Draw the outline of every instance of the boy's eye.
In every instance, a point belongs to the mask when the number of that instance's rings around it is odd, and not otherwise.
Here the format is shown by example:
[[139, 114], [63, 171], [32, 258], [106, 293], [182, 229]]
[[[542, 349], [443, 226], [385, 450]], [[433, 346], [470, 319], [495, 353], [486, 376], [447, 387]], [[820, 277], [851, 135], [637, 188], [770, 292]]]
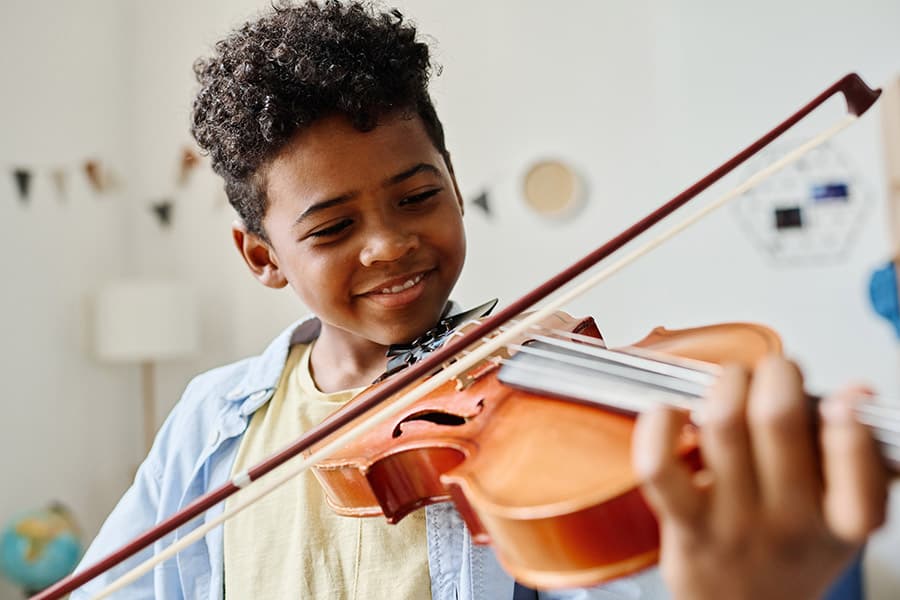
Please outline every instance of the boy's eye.
[[441, 191], [440, 187], [435, 189], [429, 190], [415, 195], [404, 198], [400, 203], [401, 206], [405, 206], [419, 204], [432, 197]]
[[326, 237], [338, 234], [351, 224], [350, 219], [345, 219], [333, 225], [310, 233], [309, 236], [316, 237]]

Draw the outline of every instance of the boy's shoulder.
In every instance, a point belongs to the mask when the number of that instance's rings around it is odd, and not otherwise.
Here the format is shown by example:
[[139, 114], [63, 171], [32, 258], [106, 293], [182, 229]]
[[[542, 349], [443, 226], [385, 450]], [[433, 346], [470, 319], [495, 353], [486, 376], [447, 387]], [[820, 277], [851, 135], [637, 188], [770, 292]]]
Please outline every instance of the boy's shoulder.
[[[154, 450], [166, 451], [177, 445], [176, 454], [187, 455], [198, 453], [215, 437], [231, 437], [247, 418], [271, 396], [283, 369], [291, 346], [297, 343], [308, 343], [317, 337], [320, 324], [313, 316], [295, 322], [276, 337], [261, 354], [208, 370], [196, 376], [188, 383], [182, 396], [170, 413], [159, 432]], [[158, 456], [162, 462], [167, 462], [166, 456]]]
[[194, 377], [189, 383], [182, 399], [179, 403], [192, 412], [197, 408], [197, 403], [207, 403], [211, 401], [242, 403], [246, 399], [262, 391], [273, 388], [277, 383], [285, 364], [291, 346], [300, 343], [309, 343], [317, 337], [320, 329], [320, 322], [313, 316], [309, 316], [293, 323], [272, 340], [261, 354], [241, 359], [229, 364], [210, 369]]
[[219, 413], [225, 405], [240, 400], [239, 396], [249, 372], [253, 370], [256, 363], [263, 359], [264, 354], [247, 357], [228, 364], [216, 367], [194, 376], [187, 385], [180, 400], [176, 404], [170, 416], [175, 421], [186, 418], [201, 418], [211, 412], [215, 414]]

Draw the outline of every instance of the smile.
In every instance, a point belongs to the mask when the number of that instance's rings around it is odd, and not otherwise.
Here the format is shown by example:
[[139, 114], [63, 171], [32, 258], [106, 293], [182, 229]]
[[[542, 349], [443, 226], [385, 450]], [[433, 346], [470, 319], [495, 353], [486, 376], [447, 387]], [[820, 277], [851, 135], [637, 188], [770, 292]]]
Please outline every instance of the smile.
[[420, 298], [425, 291], [431, 270], [405, 276], [382, 283], [362, 296], [384, 308], [393, 309], [399, 309], [410, 305]]
[[424, 274], [418, 274], [399, 285], [388, 288], [382, 288], [380, 291], [381, 294], [395, 294], [411, 288], [418, 283], [424, 278]]

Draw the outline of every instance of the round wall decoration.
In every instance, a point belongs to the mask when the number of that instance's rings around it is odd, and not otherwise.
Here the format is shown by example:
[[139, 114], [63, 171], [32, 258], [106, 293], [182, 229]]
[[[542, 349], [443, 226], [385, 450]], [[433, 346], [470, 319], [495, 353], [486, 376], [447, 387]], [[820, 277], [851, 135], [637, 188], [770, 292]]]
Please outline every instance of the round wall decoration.
[[581, 206], [583, 199], [583, 185], [580, 177], [569, 165], [559, 160], [542, 160], [533, 164], [528, 168], [523, 177], [523, 192], [526, 203], [540, 215], [548, 217], [564, 217], [572, 214]]

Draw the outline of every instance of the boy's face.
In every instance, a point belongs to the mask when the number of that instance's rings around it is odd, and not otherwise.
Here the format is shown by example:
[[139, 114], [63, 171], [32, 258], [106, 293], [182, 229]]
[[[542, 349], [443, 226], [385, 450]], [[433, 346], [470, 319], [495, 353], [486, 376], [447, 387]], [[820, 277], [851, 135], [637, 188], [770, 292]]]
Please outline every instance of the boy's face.
[[464, 263], [465, 245], [461, 198], [445, 160], [429, 138], [419, 118], [388, 117], [370, 133], [357, 131], [344, 116], [328, 117], [299, 133], [270, 164], [266, 174], [268, 206], [263, 222], [275, 275], [290, 284], [303, 302], [323, 323], [322, 337], [335, 335], [358, 341], [367, 340], [381, 345], [408, 342], [433, 325], [438, 320]]

